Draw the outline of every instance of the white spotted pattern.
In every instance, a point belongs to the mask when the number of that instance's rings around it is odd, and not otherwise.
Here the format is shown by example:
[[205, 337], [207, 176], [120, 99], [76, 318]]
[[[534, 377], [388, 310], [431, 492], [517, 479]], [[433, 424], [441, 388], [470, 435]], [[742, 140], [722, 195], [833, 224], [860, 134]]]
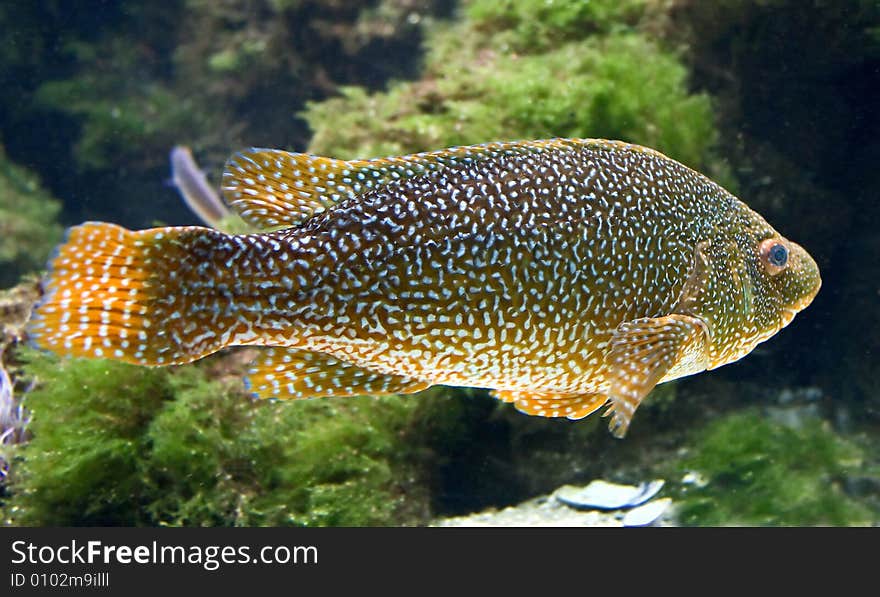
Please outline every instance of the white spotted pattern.
[[223, 184], [228, 200], [246, 219], [265, 228], [289, 227], [261, 234], [232, 236], [201, 228], [167, 228], [133, 233], [104, 223], [76, 227], [57, 259], [33, 327], [38, 343], [61, 352], [116, 358], [151, 365], [186, 362], [230, 345], [271, 345], [251, 372], [253, 391], [262, 396], [293, 397], [409, 392], [434, 384], [487, 387], [528, 414], [580, 418], [612, 399], [616, 426], [624, 430], [638, 403], [656, 383], [736, 360], [777, 331], [818, 291], [818, 270], [805, 251], [790, 241], [791, 267], [771, 278], [761, 266], [757, 243], [779, 235], [757, 214], [707, 178], [651, 149], [603, 140], [556, 139], [548, 141], [490, 144], [394, 158], [348, 162], [271, 150], [252, 150], [231, 159]]

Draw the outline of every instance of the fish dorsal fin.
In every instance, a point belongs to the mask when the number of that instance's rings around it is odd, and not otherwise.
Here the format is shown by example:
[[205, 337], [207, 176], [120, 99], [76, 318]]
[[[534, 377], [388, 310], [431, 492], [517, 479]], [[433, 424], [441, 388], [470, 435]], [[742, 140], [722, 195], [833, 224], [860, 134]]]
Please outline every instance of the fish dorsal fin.
[[615, 142], [601, 142], [597, 140], [552, 139], [536, 141], [487, 143], [395, 157], [348, 161], [280, 150], [253, 148], [234, 155], [227, 163], [222, 180], [222, 187], [227, 203], [249, 223], [261, 229], [273, 229], [298, 225], [312, 216], [331, 208], [340, 202], [399, 180], [410, 178], [445, 168], [465, 166], [479, 160], [506, 155], [536, 153], [552, 149], [582, 146], [593, 140], [597, 146]]
[[607, 359], [611, 367], [610, 379], [611, 383], [610, 394], [611, 404], [605, 416], [614, 414], [609, 426], [612, 433], [619, 438], [625, 435], [633, 415], [642, 400], [660, 381], [690, 374], [705, 369], [707, 332], [705, 324], [697, 318], [680, 314], [674, 314], [662, 317], [638, 319], [621, 323], [613, 334], [610, 351]]
[[222, 189], [227, 203], [248, 223], [260, 229], [269, 230], [296, 225], [349, 197], [356, 194], [354, 180], [358, 177], [348, 169], [345, 161], [279, 150], [255, 148], [235, 154], [227, 163], [222, 179]]
[[573, 420], [582, 419], [598, 409], [607, 401], [607, 396], [600, 394], [560, 394], [534, 391], [512, 390], [492, 390], [491, 395], [504, 402], [513, 403], [516, 409], [529, 415], [549, 417], [566, 417]]
[[261, 350], [261, 355], [251, 364], [246, 381], [249, 391], [261, 398], [297, 399], [367, 395], [409, 394], [428, 388], [429, 383], [395, 375], [388, 375], [363, 368], [337, 359], [326, 354], [285, 347], [272, 347]]

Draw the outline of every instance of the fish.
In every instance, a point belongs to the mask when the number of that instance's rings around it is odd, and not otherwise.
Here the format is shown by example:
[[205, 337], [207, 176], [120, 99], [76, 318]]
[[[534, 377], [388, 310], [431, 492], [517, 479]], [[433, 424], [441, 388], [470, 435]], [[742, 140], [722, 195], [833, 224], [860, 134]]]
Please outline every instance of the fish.
[[172, 173], [171, 183], [178, 191], [184, 202], [199, 219], [210, 227], [219, 228], [225, 218], [229, 217], [230, 212], [217, 193], [208, 181], [204, 172], [200, 170], [193, 157], [190, 149], [185, 146], [175, 146], [169, 154]]
[[605, 406], [612, 435], [623, 438], [638, 406], [656, 385], [737, 361], [783, 328], [814, 299], [822, 283], [817, 263], [801, 246], [782, 236], [754, 210], [705, 176], [655, 150], [614, 140], [557, 138], [464, 146], [403, 156], [349, 161], [275, 149], [251, 148], [229, 159], [221, 183], [227, 204], [260, 233], [233, 235], [196, 225], [132, 231], [110, 223], [88, 222], [72, 228], [49, 265], [42, 299], [28, 327], [35, 345], [66, 356], [114, 359], [146, 366], [181, 365], [234, 345], [260, 347], [245, 380], [250, 392], [261, 398], [293, 399], [415, 393], [435, 385], [483, 388], [527, 415], [579, 420]]

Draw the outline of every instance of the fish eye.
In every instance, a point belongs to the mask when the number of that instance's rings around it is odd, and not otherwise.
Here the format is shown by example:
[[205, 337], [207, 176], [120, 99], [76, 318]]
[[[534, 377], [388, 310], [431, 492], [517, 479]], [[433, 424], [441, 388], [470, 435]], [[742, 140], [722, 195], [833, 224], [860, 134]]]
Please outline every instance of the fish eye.
[[782, 267], [786, 265], [788, 257], [788, 251], [784, 245], [777, 243], [771, 247], [768, 253], [768, 260], [773, 266]]
[[765, 239], [760, 246], [760, 253], [766, 269], [772, 275], [776, 275], [785, 269], [788, 264], [789, 251], [786, 245], [782, 242], [772, 239]]

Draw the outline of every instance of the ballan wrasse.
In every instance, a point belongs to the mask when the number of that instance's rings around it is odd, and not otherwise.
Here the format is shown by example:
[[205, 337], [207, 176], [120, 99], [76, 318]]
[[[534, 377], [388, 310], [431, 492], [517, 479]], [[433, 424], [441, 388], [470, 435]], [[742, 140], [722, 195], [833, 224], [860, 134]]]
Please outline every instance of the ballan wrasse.
[[187, 363], [233, 345], [265, 346], [249, 372], [249, 388], [260, 397], [293, 398], [414, 393], [436, 384], [490, 388], [498, 398], [533, 416], [583, 418], [608, 402], [612, 433], [623, 436], [639, 403], [657, 384], [736, 361], [789, 323], [814, 298], [821, 284], [817, 265], [804, 249], [779, 234], [759, 215], [711, 180], [654, 150], [611, 140], [554, 139], [538, 141], [495, 143], [382, 159], [347, 161], [270, 149], [254, 149], [235, 155], [227, 165], [222, 184], [227, 201], [246, 221], [266, 232], [234, 236], [204, 227], [171, 227], [132, 231], [104, 222], [75, 226], [51, 263], [42, 304], [36, 309], [29, 332], [38, 345], [64, 355], [107, 358], [151, 366]]

